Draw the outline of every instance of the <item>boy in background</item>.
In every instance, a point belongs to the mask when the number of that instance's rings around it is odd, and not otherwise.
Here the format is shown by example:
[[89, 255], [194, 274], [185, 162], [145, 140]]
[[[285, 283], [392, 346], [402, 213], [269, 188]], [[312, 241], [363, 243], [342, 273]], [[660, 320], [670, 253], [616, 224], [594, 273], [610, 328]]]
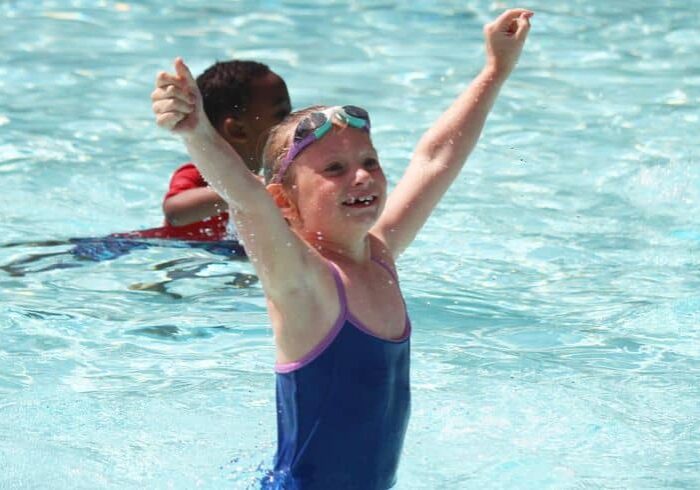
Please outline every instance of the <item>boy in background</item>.
[[[253, 61], [232, 60], [225, 62], [217, 62], [200, 75], [196, 81], [202, 94], [205, 113], [216, 130], [237, 152], [251, 171], [257, 175], [261, 167], [261, 152], [270, 128], [284, 119], [291, 112], [291, 104], [287, 88], [283, 79], [264, 64]], [[163, 204], [165, 220], [164, 226], [147, 233], [149, 238], [170, 238], [200, 241], [218, 241], [226, 239], [229, 218], [225, 202], [205, 181], [194, 164], [190, 162], [179, 167], [172, 176]], [[173, 83], [168, 74], [160, 73], [156, 80], [156, 90]], [[188, 100], [181, 100], [176, 103], [189, 104]]]

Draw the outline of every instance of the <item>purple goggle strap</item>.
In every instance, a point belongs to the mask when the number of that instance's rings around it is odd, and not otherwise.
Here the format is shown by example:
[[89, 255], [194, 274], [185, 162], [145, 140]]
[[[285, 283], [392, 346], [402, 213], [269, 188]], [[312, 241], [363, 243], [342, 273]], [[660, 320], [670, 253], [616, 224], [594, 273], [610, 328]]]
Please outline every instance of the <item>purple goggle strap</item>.
[[281, 183], [282, 180], [292, 162], [299, 154], [303, 150], [317, 139], [315, 132], [312, 131], [304, 138], [300, 142], [295, 142], [281, 164], [279, 170], [270, 183]]

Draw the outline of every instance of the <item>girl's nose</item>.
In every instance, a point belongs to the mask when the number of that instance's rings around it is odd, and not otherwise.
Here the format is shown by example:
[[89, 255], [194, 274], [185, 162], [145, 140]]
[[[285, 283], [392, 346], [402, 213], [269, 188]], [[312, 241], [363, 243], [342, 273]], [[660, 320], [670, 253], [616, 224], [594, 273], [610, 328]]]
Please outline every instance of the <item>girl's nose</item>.
[[355, 180], [354, 185], [364, 185], [370, 183], [372, 179], [371, 173], [365, 169], [365, 168], [361, 167], [356, 170], [355, 175]]

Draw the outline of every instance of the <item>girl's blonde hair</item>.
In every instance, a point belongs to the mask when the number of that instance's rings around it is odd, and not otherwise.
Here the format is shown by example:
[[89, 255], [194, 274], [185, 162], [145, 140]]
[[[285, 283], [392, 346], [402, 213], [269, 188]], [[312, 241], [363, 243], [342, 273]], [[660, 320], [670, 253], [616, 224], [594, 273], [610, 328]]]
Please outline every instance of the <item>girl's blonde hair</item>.
[[[309, 115], [314, 112], [320, 112], [330, 107], [328, 106], [315, 105], [294, 112], [288, 115], [285, 119], [270, 130], [266, 143], [263, 150], [263, 173], [265, 184], [271, 183], [273, 179], [280, 169], [282, 162], [292, 146], [294, 133], [299, 122]], [[282, 185], [286, 187], [291, 186], [293, 182], [294, 169], [292, 164], [283, 177]]]

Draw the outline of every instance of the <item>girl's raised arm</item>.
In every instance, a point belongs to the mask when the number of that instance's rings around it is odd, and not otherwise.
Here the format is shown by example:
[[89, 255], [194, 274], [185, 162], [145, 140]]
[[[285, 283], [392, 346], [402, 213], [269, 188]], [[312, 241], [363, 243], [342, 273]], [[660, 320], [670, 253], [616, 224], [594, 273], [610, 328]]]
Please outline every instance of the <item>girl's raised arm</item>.
[[157, 125], [182, 136], [191, 157], [205, 179], [230, 206], [232, 218], [269, 299], [276, 303], [285, 303], [292, 292], [304, 286], [305, 280], [319, 282], [312, 271], [320, 269], [309, 266], [308, 262], [315, 255], [308, 253], [309, 247], [290, 230], [279, 209], [263, 185], [248, 169], [238, 154], [214, 128], [204, 112], [201, 95], [194, 79], [185, 63], [179, 57], [175, 62], [176, 74], [160, 73], [156, 80], [156, 88], [152, 94], [153, 110], [157, 117]]
[[413, 240], [437, 204], [459, 173], [465, 161], [477, 142], [489, 112], [502, 86], [516, 64], [530, 28], [529, 20], [533, 12], [522, 9], [513, 9], [505, 12], [495, 20], [484, 27], [487, 56], [485, 67], [469, 86], [425, 134], [419, 142], [407, 170], [390, 196], [381, 218], [372, 230], [388, 247], [394, 258], [401, 254]]

